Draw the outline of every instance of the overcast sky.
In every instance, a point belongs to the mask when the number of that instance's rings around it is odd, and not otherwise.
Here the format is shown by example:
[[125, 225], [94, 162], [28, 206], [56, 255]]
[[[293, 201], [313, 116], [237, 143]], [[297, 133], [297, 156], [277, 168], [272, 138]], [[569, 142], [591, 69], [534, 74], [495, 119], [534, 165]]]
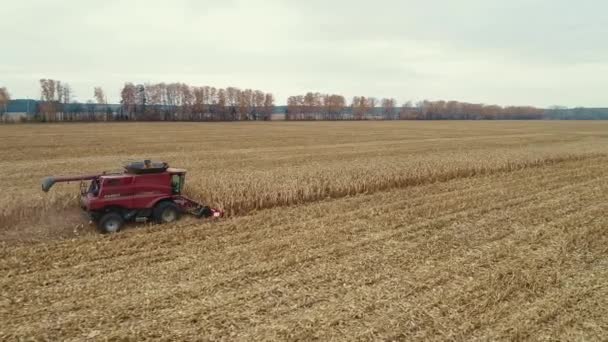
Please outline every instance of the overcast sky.
[[200, 0], [124, 1], [50, 0], [2, 0], [0, 7], [0, 28], [2, 35], [0, 51], [0, 86], [6, 86], [14, 98], [39, 98], [38, 78], [53, 78], [70, 83], [79, 102], [93, 98], [93, 86], [102, 86], [111, 102], [117, 102], [123, 82], [183, 82], [194, 85], [233, 86], [274, 92], [278, 104], [285, 104], [287, 96], [312, 91], [339, 93], [350, 99], [353, 95], [393, 97], [399, 100], [446, 99], [501, 105], [525, 105], [608, 106], [608, 0], [425, 0], [381, 0], [367, 1], [345, 0], [236, 0], [208, 1]]

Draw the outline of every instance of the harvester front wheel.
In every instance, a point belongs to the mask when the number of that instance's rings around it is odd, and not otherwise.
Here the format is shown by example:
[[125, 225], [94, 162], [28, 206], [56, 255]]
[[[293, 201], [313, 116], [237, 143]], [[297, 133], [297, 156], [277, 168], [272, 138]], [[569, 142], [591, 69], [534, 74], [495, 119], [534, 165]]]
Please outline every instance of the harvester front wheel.
[[102, 216], [98, 223], [98, 228], [101, 232], [106, 234], [109, 233], [114, 233], [119, 231], [123, 225], [124, 221], [123, 216], [115, 212], [109, 212]]
[[175, 203], [167, 201], [163, 201], [156, 205], [153, 212], [153, 217], [156, 223], [170, 223], [176, 221], [179, 217], [180, 212], [179, 209]]

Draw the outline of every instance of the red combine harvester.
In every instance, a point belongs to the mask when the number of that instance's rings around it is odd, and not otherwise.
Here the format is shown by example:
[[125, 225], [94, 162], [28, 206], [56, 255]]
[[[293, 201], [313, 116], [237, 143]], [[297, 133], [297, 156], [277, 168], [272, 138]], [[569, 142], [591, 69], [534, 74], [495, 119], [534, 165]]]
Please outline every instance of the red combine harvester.
[[176, 221], [182, 213], [188, 213], [200, 218], [215, 217], [223, 217], [223, 212], [198, 203], [181, 194], [185, 181], [186, 170], [170, 168], [167, 163], [146, 161], [126, 164], [122, 172], [66, 177], [45, 177], [42, 182], [42, 190], [46, 192], [56, 183], [61, 182], [81, 181], [80, 187], [81, 191], [80, 203], [81, 207], [98, 227], [102, 233], [111, 233], [119, 231], [126, 221], [145, 222], [151, 219], [158, 223], [168, 223]]

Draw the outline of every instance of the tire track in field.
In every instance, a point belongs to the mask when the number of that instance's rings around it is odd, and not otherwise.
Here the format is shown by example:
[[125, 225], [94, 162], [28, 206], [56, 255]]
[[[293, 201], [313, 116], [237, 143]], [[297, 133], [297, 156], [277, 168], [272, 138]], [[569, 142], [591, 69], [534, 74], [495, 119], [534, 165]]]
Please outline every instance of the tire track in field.
[[[314, 272], [304, 272], [304, 274], [315, 274], [315, 276], [302, 279], [302, 277], [297, 275], [294, 279], [287, 279], [283, 278], [282, 288], [297, 288], [297, 286], [305, 286], [310, 283], [322, 283], [327, 280], [327, 274], [339, 274], [339, 272], [330, 269], [323, 272], [325, 275], [317, 275], [319, 271], [318, 269]], [[431, 294], [431, 291], [435, 291], [439, 287], [450, 284], [451, 277], [444, 277], [435, 280], [430, 283], [426, 282], [425, 286], [412, 286], [412, 290], [405, 294], [399, 296], [399, 300], [402, 301], [409, 295], [424, 296], [425, 292], [432, 296], [437, 297], [437, 294]], [[576, 221], [578, 218], [600, 213], [604, 208], [600, 205], [596, 206], [587, 210], [579, 210], [578, 205], [573, 207], [569, 210], [571, 215], [563, 219], [557, 220], [551, 224], [555, 225], [561, 222], [567, 222]], [[349, 258], [357, 260], [362, 259], [361, 255], [365, 251], [360, 249], [357, 249], [357, 254], [347, 253], [347, 260], [340, 261], [333, 259], [333, 264], [349, 265], [355, 263], [348, 260]], [[428, 258], [433, 254], [435, 259], [443, 260], [460, 259], [457, 254], [443, 253], [443, 255], [438, 255], [432, 251], [428, 251], [427, 255], [421, 258]], [[292, 307], [286, 311], [280, 311], [276, 313], [276, 317], [282, 319], [286, 317], [290, 312], [294, 312], [294, 318], [303, 314], [298, 311], [298, 307]], [[492, 237], [488, 240], [481, 240], [482, 244], [500, 245], [500, 241], [511, 234], [498, 234], [498, 240]], [[388, 277], [375, 278], [373, 282], [364, 284], [366, 286], [379, 286], [385, 281], [391, 277], [395, 273], [389, 273]], [[438, 263], [433, 269], [433, 275], [442, 273], [449, 274], [450, 269], [454, 267], [453, 263], [447, 265], [443, 272]], [[401, 256], [398, 254], [386, 257], [390, 259], [409, 261], [410, 259], [407, 254]], [[321, 304], [325, 301], [318, 301], [315, 303], [305, 303], [301, 307], [311, 311], [311, 305]], [[240, 302], [255, 302], [255, 298], [248, 297], [240, 298]], [[525, 239], [518, 238], [517, 241], [520, 245], [525, 246], [530, 242]], [[468, 244], [466, 249], [472, 249], [479, 248], [480, 245]], [[263, 312], [271, 308], [265, 308], [262, 304], [258, 304], [258, 309]], [[538, 206], [530, 206], [526, 211], [536, 211]], [[259, 300], [265, 296], [263, 287], [259, 293]], [[359, 271], [355, 269], [351, 270], [348, 272], [357, 274], [362, 273], [363, 269]], [[496, 222], [492, 221], [485, 224], [494, 226]], [[464, 260], [459, 260], [460, 263], [467, 264], [468, 262]], [[556, 201], [552, 206], [556, 206], [561, 201]], [[391, 249], [389, 250], [399, 252], [399, 249]], [[297, 301], [297, 298], [289, 298], [293, 301]], [[350, 321], [347, 316], [344, 321]], [[466, 255], [467, 250], [463, 250], [464, 254]], [[542, 219], [535, 223], [541, 223]], [[354, 321], [357, 317], [351, 317]], [[371, 250], [372, 254], [377, 251]], [[451, 235], [446, 232], [446, 236]], [[247, 293], [252, 293], [250, 289]], [[414, 266], [418, 263], [412, 263]], [[372, 307], [376, 304], [372, 303]], [[428, 265], [423, 266], [428, 268]], [[444, 298], [444, 296], [439, 297]]]
[[[300, 259], [293, 263], [283, 263], [274, 267], [280, 268], [285, 272], [289, 272], [290, 267], [296, 267], [302, 268], [306, 265], [313, 267], [314, 261], [319, 260], [336, 260], [347, 257], [359, 258], [361, 253], [371, 245], [377, 245], [381, 242], [393, 239], [400, 232], [390, 233], [383, 234], [367, 239], [363, 239], [353, 244], [345, 243], [332, 244], [332, 249], [328, 251], [321, 249], [318, 254], [313, 251], [311, 257]], [[276, 269], [264, 269], [260, 272], [251, 272], [229, 280], [216, 286], [223, 289], [234, 287], [231, 284], [237, 285], [242, 284], [245, 279], [252, 281], [258, 278], [262, 278], [270, 276], [280, 276], [276, 273]], [[472, 211], [461, 218], [476, 216], [485, 216], [491, 211], [499, 211], [502, 213], [498, 217], [503, 219], [509, 215], [511, 215], [511, 211], [506, 211], [498, 205], [490, 210], [481, 209]], [[432, 225], [434, 226], [433, 230], [441, 230], [449, 225], [454, 217], [440, 224], [437, 228], [437, 222], [430, 220], [417, 226], [416, 231], [425, 231]], [[521, 210], [516, 204], [529, 203], [533, 203], [528, 206], [532, 209], [538, 210], [551, 205], [551, 201], [538, 204], [530, 202], [532, 196], [524, 201], [519, 200], [508, 207], [510, 207], [517, 211]], [[438, 256], [442, 255], [441, 251], [434, 250], [427, 248], [418, 248], [415, 243], [411, 244], [413, 240], [401, 239], [395, 239], [398, 241], [408, 241], [409, 248], [422, 251], [424, 250], [427, 257], [432, 254]], [[572, 186], [567, 186], [550, 191], [546, 191], [547, 198], [569, 190]], [[505, 238], [510, 235], [510, 232], [506, 232], [497, 236], [492, 242]], [[420, 241], [418, 243], [427, 243], [428, 236], [418, 236]], [[300, 279], [297, 279], [291, 285], [296, 286]], [[353, 250], [358, 251], [356, 256], [351, 255]], [[425, 255], [419, 255], [418, 258], [425, 258]], [[498, 219], [491, 222], [496, 223], [500, 222]], [[447, 232], [448, 236], [452, 236], [451, 232]], [[323, 279], [323, 274], [318, 277]], [[405, 260], [412, 260], [407, 258], [402, 258]], [[238, 299], [238, 291], [236, 291], [236, 295]], [[344, 264], [349, 264], [349, 262], [344, 262]], [[585, 185], [580, 183], [576, 185]], [[488, 243], [487, 240], [482, 243]], [[238, 290], [238, 287], [233, 289]]]
[[[468, 318], [463, 312], [454, 313], [454, 319], [460, 319], [465, 322], [471, 322], [470, 326], [463, 329], [456, 335], [448, 335], [443, 338], [469, 340], [478, 333], [476, 328], [482, 326], [494, 333], [498, 331], [497, 326], [527, 307], [535, 307], [538, 301], [548, 297], [551, 290], [560, 291], [559, 280], [579, 276], [580, 267], [586, 265], [588, 261], [578, 259], [569, 254], [563, 253], [561, 239], [564, 237], [555, 231], [560, 226], [576, 227], [576, 223], [589, 217], [596, 217], [606, 210], [607, 205], [603, 203], [586, 206], [574, 202], [569, 208], [565, 216], [546, 222], [540, 218], [531, 228], [517, 232], [507, 243], [492, 242], [483, 250], [483, 254], [470, 257], [479, 261], [475, 267], [464, 267], [458, 280], [453, 275], [437, 287], [431, 284], [432, 291], [428, 290], [416, 294], [416, 301], [412, 304], [423, 303], [429, 308], [444, 306], [455, 308], [447, 304], [452, 302], [467, 303]], [[474, 322], [473, 318], [493, 309], [497, 311], [495, 321], [491, 322], [484, 321]], [[530, 236], [540, 232], [550, 232], [541, 244], [530, 244]], [[513, 321], [508, 327], [512, 328], [522, 323]], [[554, 264], [560, 264], [559, 273], [555, 273]], [[470, 261], [462, 260], [461, 265], [475, 264]], [[445, 270], [460, 267], [448, 264]], [[436, 272], [442, 273], [441, 269], [434, 268]], [[492, 260], [500, 254], [500, 259]], [[471, 307], [472, 303], [476, 303], [476, 307]], [[568, 204], [568, 198], [563, 199]]]

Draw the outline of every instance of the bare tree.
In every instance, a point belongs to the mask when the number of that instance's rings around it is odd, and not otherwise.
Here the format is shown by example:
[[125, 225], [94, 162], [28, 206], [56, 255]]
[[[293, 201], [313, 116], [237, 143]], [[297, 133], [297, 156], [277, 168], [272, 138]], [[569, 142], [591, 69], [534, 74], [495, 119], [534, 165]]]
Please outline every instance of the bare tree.
[[205, 96], [205, 91], [204, 87], [193, 87], [192, 89], [193, 99], [194, 97], [193, 106], [193, 114], [196, 118], [196, 120], [201, 121], [204, 110]]
[[286, 120], [299, 120], [303, 119], [304, 109], [304, 96], [300, 95], [295, 96], [290, 96], [288, 99], [288, 104]]
[[256, 120], [260, 119], [265, 120], [264, 115], [265, 115], [264, 110], [264, 106], [265, 96], [263, 92], [259, 90], [255, 90], [253, 93], [252, 103], [253, 105], [252, 116], [253, 114], [253, 119]]
[[368, 115], [375, 119], [376, 117], [376, 113], [375, 108], [377, 107], [378, 101], [375, 97], [368, 97], [367, 102], [367, 111]]
[[226, 102], [227, 104], [226, 92], [225, 90], [220, 88], [217, 92], [217, 99], [215, 102], [216, 112], [218, 116], [218, 120], [227, 120], [226, 111]]
[[296, 96], [289, 96], [287, 100], [287, 109], [285, 115], [285, 120], [289, 121], [291, 120], [295, 120], [296, 118], [296, 113], [298, 110], [298, 106], [296, 100]]
[[417, 113], [411, 101], [406, 101], [408, 102], [403, 103], [399, 113], [399, 118], [403, 120], [412, 120], [417, 119]]
[[62, 81], [56, 81], [56, 91], [57, 95], [56, 102], [56, 110], [59, 115], [59, 117], [55, 119], [61, 121], [64, 119], [64, 105], [63, 107], [64, 99], [64, 87], [61, 82]]
[[101, 112], [105, 114], [104, 119], [105, 121], [109, 120], [109, 118], [106, 111], [107, 104], [107, 100], [104, 92], [102, 88], [100, 87], [94, 87], [94, 97], [96, 100], [98, 106], [96, 108], [98, 112]]
[[145, 84], [145, 97], [147, 101], [146, 112], [146, 120], [164, 120], [163, 110], [163, 82], [158, 84]]
[[325, 109], [325, 115], [324, 119], [335, 120], [339, 119], [343, 113], [346, 105], [346, 101], [344, 97], [340, 95], [332, 94], [334, 95], [324, 95], [324, 101], [323, 105]]
[[138, 120], [143, 119], [145, 118], [146, 112], [147, 100], [145, 91], [145, 87], [143, 84], [139, 84], [135, 86], [135, 98], [136, 108], [135, 112]]
[[194, 103], [194, 95], [191, 89], [191, 87], [183, 83], [180, 88], [181, 90], [181, 97], [180, 101], [182, 105], [181, 114], [181, 120], [192, 120], [192, 110]]
[[133, 83], [125, 83], [125, 84], [121, 92], [121, 101], [123, 116], [125, 118], [133, 120], [136, 118], [134, 116], [136, 104], [136, 89]]
[[7, 111], [7, 107], [10, 100], [11, 100], [10, 95], [8, 91], [5, 87], [0, 87], [0, 120], [1, 122], [4, 117], [4, 115]]
[[202, 86], [202, 109], [201, 111], [205, 119], [205, 120], [209, 119], [208, 117], [211, 105], [214, 96], [215, 96], [214, 92], [213, 95], [211, 91], [212, 88], [208, 86], [204, 86], [203, 88]]
[[219, 115], [216, 110], [216, 108], [218, 101], [218, 92], [216, 88], [215, 87], [211, 87], [209, 88], [208, 97], [208, 112], [210, 116], [211, 120], [220, 120]]
[[[56, 114], [58, 109], [58, 105], [61, 95], [59, 97], [58, 94], [57, 89], [62, 87], [61, 86], [60, 82], [55, 80], [49, 79], [40, 79], [41, 93], [41, 102], [40, 108], [43, 115], [43, 119], [46, 121], [56, 121]], [[61, 93], [61, 90], [58, 92]]]
[[249, 120], [252, 109], [252, 105], [253, 91], [250, 89], [246, 89], [243, 91], [239, 91], [238, 96], [238, 115], [239, 113], [238, 120]]
[[65, 83], [63, 86], [63, 103], [66, 104], [67, 104], [71, 103], [73, 94], [72, 91], [71, 87], [69, 84]]
[[70, 121], [74, 120], [74, 109], [71, 103], [73, 95], [71, 87], [68, 83], [64, 83], [62, 86], [62, 110], [64, 114], [64, 120], [70, 120]]
[[317, 111], [315, 107], [317, 94], [310, 92], [309, 92], [304, 95], [303, 101], [304, 111], [305, 120], [313, 120], [314, 118], [314, 114]]
[[392, 98], [385, 98], [381, 100], [382, 111], [383, 117], [386, 121], [386, 119], [390, 120], [395, 119], [395, 114], [396, 100]]
[[353, 99], [351, 106], [352, 106], [353, 118], [356, 120], [362, 120], [366, 117], [365, 116], [368, 111], [368, 102], [367, 98], [363, 96], [359, 97], [360, 96], [354, 96]]
[[270, 93], [266, 93], [264, 97], [264, 101], [263, 108], [264, 106], [263, 113], [263, 120], [271, 120], [273, 111], [274, 111], [274, 98], [272, 94]]
[[171, 83], [166, 85], [167, 109], [167, 113], [173, 120], [177, 119], [178, 112], [181, 112], [182, 100], [182, 85], [179, 83]]
[[228, 112], [231, 120], [236, 120], [238, 115], [238, 108], [240, 100], [241, 95], [241, 91], [237, 88], [233, 87], [227, 87], [224, 92]]
[[94, 96], [97, 102], [97, 104], [106, 104], [107, 102], [106, 97], [102, 88], [100, 87], [95, 87], [94, 90]]

